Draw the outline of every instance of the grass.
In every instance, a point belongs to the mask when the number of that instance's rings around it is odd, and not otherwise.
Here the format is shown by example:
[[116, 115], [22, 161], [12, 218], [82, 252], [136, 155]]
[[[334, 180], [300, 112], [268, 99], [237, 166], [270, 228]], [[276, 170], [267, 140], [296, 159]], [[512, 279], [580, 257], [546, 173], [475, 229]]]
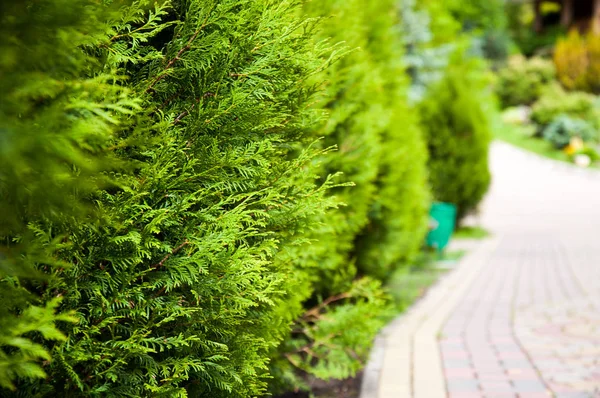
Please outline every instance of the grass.
[[396, 306], [397, 310], [403, 311], [410, 306], [417, 300], [422, 297], [429, 287], [435, 283], [447, 270], [435, 267], [438, 262], [451, 262], [458, 261], [466, 252], [459, 250], [440, 254], [439, 256], [436, 252], [424, 252], [412, 267], [404, 267], [396, 271], [389, 279], [386, 287]]
[[454, 233], [452, 237], [454, 239], [482, 239], [489, 236], [489, 232], [483, 228], [479, 227], [459, 227]]
[[502, 121], [501, 114], [496, 114], [493, 119], [493, 128], [494, 138], [508, 143], [550, 159], [571, 163], [568, 156], [564, 152], [557, 150], [548, 142], [539, 138], [532, 137], [535, 131], [535, 127], [530, 125], [514, 125], [506, 123]]

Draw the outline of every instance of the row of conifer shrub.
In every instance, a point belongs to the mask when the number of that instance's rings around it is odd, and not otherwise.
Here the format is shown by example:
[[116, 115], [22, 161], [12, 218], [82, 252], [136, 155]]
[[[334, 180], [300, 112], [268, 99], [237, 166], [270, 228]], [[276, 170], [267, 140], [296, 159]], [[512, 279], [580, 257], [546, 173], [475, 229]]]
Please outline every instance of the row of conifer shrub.
[[395, 1], [339, 0], [306, 3], [296, 0], [215, 0], [149, 1], [41, 0], [3, 4], [0, 28], [1, 119], [0, 154], [0, 273], [0, 295], [5, 303], [0, 310], [0, 385], [3, 396], [75, 397], [80, 396], [252, 397], [302, 387], [306, 377], [343, 378], [354, 374], [364, 363], [371, 342], [390, 309], [381, 284], [395, 267], [410, 262], [419, 249], [426, 231], [430, 195], [427, 180], [427, 150], [416, 111], [409, 106]]

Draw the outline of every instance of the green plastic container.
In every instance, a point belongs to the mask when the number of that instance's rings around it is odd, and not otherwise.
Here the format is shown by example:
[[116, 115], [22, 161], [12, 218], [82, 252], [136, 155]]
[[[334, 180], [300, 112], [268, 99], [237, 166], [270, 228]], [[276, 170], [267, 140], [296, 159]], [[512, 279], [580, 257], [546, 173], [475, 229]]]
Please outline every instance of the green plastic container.
[[455, 227], [457, 210], [455, 205], [449, 203], [437, 202], [432, 204], [430, 212], [430, 216], [432, 220], [432, 228], [428, 234], [426, 240], [427, 245], [440, 251], [442, 251], [448, 244]]

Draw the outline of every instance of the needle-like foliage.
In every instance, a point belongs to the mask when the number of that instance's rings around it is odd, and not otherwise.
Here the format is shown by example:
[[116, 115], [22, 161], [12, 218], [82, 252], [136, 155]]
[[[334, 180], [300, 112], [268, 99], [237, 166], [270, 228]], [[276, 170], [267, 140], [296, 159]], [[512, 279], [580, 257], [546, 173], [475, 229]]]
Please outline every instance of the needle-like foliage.
[[106, 0], [30, 0], [2, 6], [0, 137], [0, 294], [8, 303], [0, 312], [0, 385], [3, 396], [75, 397], [81, 396], [256, 397], [282, 386], [299, 386], [301, 371], [323, 379], [352, 376], [362, 365], [387, 305], [379, 279], [412, 254], [422, 239], [426, 192], [424, 172], [425, 157], [418, 128], [405, 102], [403, 69], [393, 45], [399, 44], [391, 0], [377, 5], [362, 0], [305, 6], [298, 0]]

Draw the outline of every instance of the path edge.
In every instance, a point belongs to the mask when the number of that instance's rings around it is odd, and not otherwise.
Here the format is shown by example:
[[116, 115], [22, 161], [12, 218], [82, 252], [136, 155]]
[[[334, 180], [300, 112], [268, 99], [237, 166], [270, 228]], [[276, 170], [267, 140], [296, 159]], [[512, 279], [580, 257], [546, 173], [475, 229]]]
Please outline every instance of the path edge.
[[[440, 277], [437, 282], [428, 289], [427, 293], [404, 312], [389, 323], [377, 336], [372, 347], [367, 365], [364, 371], [360, 391], [359, 398], [382, 398], [389, 394], [381, 384], [387, 351], [394, 350], [396, 345], [391, 339], [396, 335], [395, 331], [401, 331], [402, 335], [410, 345], [409, 351], [412, 351], [413, 334], [426, 319], [418, 312], [430, 300], [439, 300], [440, 294], [447, 292], [456, 284], [456, 280], [462, 274], [469, 271], [478, 273], [483, 263], [493, 253], [501, 238], [494, 236], [482, 240], [473, 250], [468, 252], [458, 263], [456, 267]], [[405, 397], [407, 392], [413, 397], [413, 375], [404, 375], [398, 374], [397, 377], [403, 379], [410, 378], [410, 386], [393, 392], [402, 392]], [[408, 352], [404, 355], [409, 361], [401, 367], [403, 371], [410, 369], [411, 374], [414, 370], [412, 352]]]

